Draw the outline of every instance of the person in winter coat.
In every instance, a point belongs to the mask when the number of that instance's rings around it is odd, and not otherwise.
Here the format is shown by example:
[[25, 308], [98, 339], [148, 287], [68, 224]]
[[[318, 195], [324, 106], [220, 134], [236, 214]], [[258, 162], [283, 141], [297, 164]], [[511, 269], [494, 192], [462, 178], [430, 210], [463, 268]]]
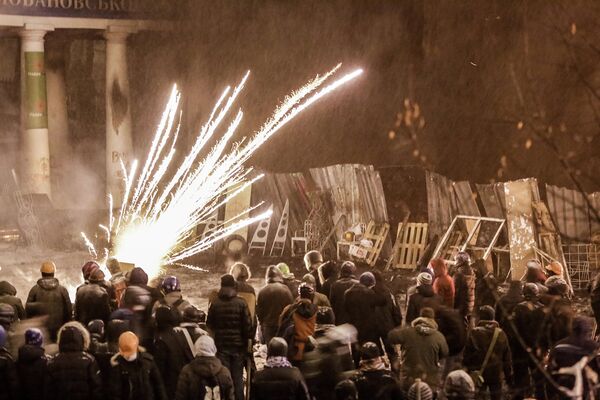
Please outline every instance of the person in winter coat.
[[439, 258], [437, 258], [430, 261], [430, 264], [434, 273], [433, 289], [436, 294], [440, 296], [442, 303], [447, 307], [454, 308], [454, 303], [455, 291], [454, 282], [450, 276], [448, 275], [447, 266], [444, 260]]
[[[109, 388], [112, 367], [111, 364], [111, 360], [119, 351], [118, 341], [121, 334], [129, 330], [129, 321], [115, 319], [108, 322], [106, 329], [106, 342], [99, 346], [96, 346], [92, 354], [96, 360], [101, 374], [103, 388]], [[110, 392], [106, 390], [106, 398], [110, 399]]]
[[404, 379], [403, 385], [407, 390], [412, 384], [418, 378], [425, 382], [434, 389], [439, 388], [440, 384], [439, 369], [439, 361], [448, 355], [448, 346], [444, 337], [438, 330], [438, 326], [434, 318], [434, 311], [429, 308], [424, 308], [421, 312], [422, 316], [412, 321], [411, 326], [403, 328], [396, 328], [390, 332], [388, 339], [391, 344], [397, 344], [401, 346], [403, 355], [402, 372]]
[[259, 292], [257, 298], [256, 314], [259, 322], [262, 335], [262, 343], [267, 344], [276, 334], [281, 313], [286, 306], [293, 303], [294, 299], [287, 286], [283, 285], [283, 280], [281, 272], [274, 266], [268, 266], [266, 273], [266, 284]]
[[[302, 282], [299, 284], [305, 283], [309, 285], [315, 289], [314, 298], [312, 303], [319, 307], [331, 307], [331, 304], [327, 296], [324, 294], [316, 291], [317, 284], [313, 275], [311, 274], [305, 274], [302, 278]], [[295, 298], [298, 298], [298, 290], [294, 295]]]
[[540, 262], [536, 258], [528, 261], [526, 265], [527, 269], [525, 275], [525, 283], [533, 283], [537, 285], [541, 294], [544, 294], [547, 289], [544, 285], [547, 278], [543, 270]]
[[353, 286], [358, 283], [358, 281], [355, 276], [356, 272], [356, 267], [354, 263], [350, 261], [344, 261], [340, 269], [340, 278], [331, 285], [330, 294], [330, 302], [336, 318], [336, 325], [341, 325], [348, 322], [348, 317], [345, 309], [344, 300], [344, 293]]
[[104, 351], [107, 344], [105, 340], [105, 325], [102, 320], [96, 319], [98, 320], [93, 320], [88, 323], [87, 328], [90, 335], [90, 345], [88, 350], [94, 357], [96, 353]]
[[298, 288], [301, 282], [297, 279], [295, 277], [294, 273], [291, 272], [289, 266], [283, 262], [276, 265], [282, 274], [283, 278], [283, 282], [289, 289], [292, 294], [292, 296], [296, 296], [298, 292]]
[[[512, 315], [513, 311], [517, 304], [521, 303], [524, 299], [522, 292], [523, 283], [519, 280], [512, 280], [506, 293], [502, 296], [500, 298], [496, 306], [495, 312], [496, 318], [500, 326], [509, 338], [509, 342], [512, 342], [511, 338], [513, 333], [508, 318]], [[511, 348], [514, 353], [514, 349], [512, 346]]]
[[[600, 374], [600, 360], [597, 354], [600, 345], [593, 337], [594, 326], [590, 318], [583, 316], [578, 316], [573, 319], [571, 333], [568, 337], [559, 341], [550, 352], [549, 361], [549, 369], [558, 384], [569, 389], [573, 389], [575, 382], [575, 375], [560, 374], [559, 369], [571, 367], [580, 361], [582, 357], [589, 357], [593, 354], [597, 355], [587, 362], [587, 364], [595, 374]], [[583, 386], [584, 394], [583, 399], [595, 398], [590, 395], [590, 383], [588, 379], [588, 374], [584, 369], [583, 374]], [[565, 395], [560, 395], [553, 389], [553, 393], [557, 398], [568, 399]]]
[[324, 294], [328, 298], [330, 297], [331, 287], [334, 282], [338, 280], [339, 272], [338, 267], [334, 261], [328, 261], [318, 266], [318, 271], [319, 281], [321, 285], [320, 293]]
[[48, 316], [46, 326], [50, 334], [51, 339], [54, 340], [59, 329], [64, 323], [71, 320], [72, 316], [72, 305], [66, 288], [60, 285], [59, 281], [54, 276], [56, 269], [55, 263], [48, 261], [43, 263], [40, 270], [42, 277], [30, 291], [26, 303], [27, 308], [35, 308], [39, 310], [44, 314]]
[[[528, 353], [527, 348], [539, 359], [543, 358], [545, 353], [542, 343], [544, 335], [544, 326], [547, 319], [544, 311], [544, 307], [539, 301], [539, 287], [534, 283], [526, 283], [523, 288], [523, 296], [525, 300], [514, 307], [513, 314], [514, 327], [516, 330], [511, 332], [511, 337], [515, 338], [514, 349], [512, 353], [515, 394], [516, 399], [524, 399], [535, 385], [536, 398], [544, 398], [544, 378], [531, 358]], [[516, 340], [517, 335], [521, 337], [527, 347], [523, 347], [520, 342]]]
[[180, 282], [178, 278], [174, 276], [167, 276], [161, 281], [160, 289], [162, 296], [153, 306], [153, 314], [155, 313], [157, 308], [161, 305], [165, 305], [177, 311], [181, 317], [183, 310], [191, 305], [187, 300], [183, 299]]
[[165, 392], [161, 375], [151, 355], [145, 352], [139, 346], [139, 341], [136, 335], [130, 331], [122, 333], [119, 339], [119, 352], [111, 358], [111, 367], [110, 392], [113, 400], [167, 400], [168, 398]]
[[194, 306], [189, 306], [184, 310], [183, 317], [182, 321], [179, 326], [180, 330], [184, 330], [187, 331], [193, 345], [200, 336], [208, 334], [208, 332], [203, 328], [206, 328], [206, 314]]
[[19, 383], [17, 371], [13, 358], [6, 347], [7, 337], [7, 333], [4, 328], [0, 325], [0, 383], [1, 387], [0, 394], [0, 400], [15, 400], [19, 399]]
[[107, 322], [111, 314], [110, 297], [107, 291], [101, 285], [104, 280], [104, 273], [99, 269], [95, 269], [88, 278], [89, 283], [80, 287], [77, 291], [74, 309], [74, 319], [86, 325], [91, 321], [97, 319]]
[[415, 292], [409, 297], [406, 315], [406, 324], [410, 325], [414, 319], [419, 317], [422, 308], [427, 307], [435, 309], [441, 304], [441, 298], [434, 291], [432, 285], [432, 276], [424, 271], [417, 276], [417, 286]]
[[251, 272], [249, 268], [245, 263], [237, 262], [230, 267], [230, 274], [234, 277], [236, 284], [236, 290], [239, 297], [243, 298], [246, 302], [252, 319], [253, 327], [252, 335], [254, 336], [257, 328], [256, 305], [257, 298], [255, 290], [253, 286], [247, 282], [251, 277]]
[[44, 386], [38, 383], [43, 382], [46, 377], [48, 358], [43, 347], [43, 334], [38, 328], [30, 328], [25, 331], [25, 344], [18, 349], [18, 355], [17, 368], [20, 385], [20, 399], [25, 400], [36, 400], [43, 399], [44, 391]]
[[344, 302], [345, 310], [348, 316], [348, 323], [352, 324], [356, 329], [358, 334], [358, 343], [362, 344], [369, 341], [377, 343], [379, 336], [379, 332], [375, 329], [376, 323], [376, 311], [377, 307], [385, 306], [386, 302], [386, 298], [380, 294], [376, 293], [373, 289], [376, 284], [375, 276], [370, 272], [364, 272], [359, 279], [359, 283], [354, 285], [344, 293]]
[[475, 297], [475, 277], [474, 272], [470, 264], [470, 258], [466, 252], [458, 252], [457, 259], [456, 272], [453, 278], [455, 290], [455, 295], [454, 308], [458, 310], [462, 317], [467, 321], [470, 319], [474, 309]]
[[388, 400], [393, 400], [404, 397], [400, 386], [394, 377], [391, 371], [386, 365], [381, 355], [379, 348], [375, 343], [368, 342], [363, 344], [360, 350], [360, 362], [358, 372], [350, 379], [354, 382], [358, 392], [359, 399]]
[[478, 258], [473, 265], [473, 269], [475, 273], [475, 278], [476, 282], [475, 287], [475, 310], [479, 310], [482, 306], [487, 305], [495, 308], [498, 296], [498, 283], [492, 272], [488, 271], [484, 260]]
[[435, 320], [438, 325], [438, 331], [443, 334], [448, 346], [448, 356], [443, 361], [444, 364], [443, 375], [444, 379], [449, 372], [461, 366], [462, 358], [462, 352], [466, 344], [467, 338], [467, 329], [461, 316], [457, 310], [442, 305], [434, 310]]
[[128, 286], [135, 286], [140, 287], [144, 289], [150, 293], [151, 299], [151, 305], [155, 304], [157, 301], [161, 300], [163, 296], [159, 289], [152, 287], [148, 285], [148, 276], [146, 272], [142, 268], [138, 267], [134, 267], [130, 272]]
[[155, 316], [157, 326], [157, 330], [153, 355], [156, 364], [161, 374], [168, 398], [173, 398], [177, 387], [177, 383], [179, 375], [183, 367], [193, 359], [193, 354], [188, 350], [189, 345], [184, 335], [178, 333], [175, 329], [179, 321], [179, 311], [170, 307], [165, 305], [160, 305], [156, 311]]
[[279, 323], [278, 336], [283, 337], [288, 342], [289, 350], [289, 357], [291, 361], [298, 365], [303, 359], [305, 348], [309, 338], [313, 336], [315, 332], [318, 307], [311, 302], [315, 292], [314, 288], [303, 282], [299, 288], [299, 297], [296, 302], [286, 307], [282, 312]]
[[[512, 383], [512, 363], [510, 347], [508, 342], [508, 338], [495, 319], [494, 310], [491, 306], [487, 305], [480, 308], [479, 313], [479, 321], [476, 327], [470, 331], [470, 334], [464, 351], [463, 364], [470, 372], [479, 371], [484, 368], [481, 374], [484, 380], [480, 390], [488, 389], [492, 400], [500, 400], [503, 398], [502, 391], [502, 383], [505, 382], [510, 386]], [[483, 364], [486, 355], [491, 348], [491, 354], [485, 366]], [[496, 339], [492, 347], [492, 340], [496, 334]]]
[[16, 313], [14, 307], [8, 304], [0, 303], [0, 324], [7, 332], [11, 331], [11, 326], [16, 320]]
[[17, 292], [13, 285], [6, 281], [0, 281], [0, 303], [11, 305], [15, 310], [15, 314], [19, 320], [25, 319], [26, 315], [25, 313], [25, 309], [20, 298], [16, 297]]
[[279, 337], [274, 337], [268, 344], [266, 365], [264, 369], [256, 373], [253, 379], [251, 394], [252, 399], [257, 400], [311, 400], [306, 384], [302, 375], [299, 369], [292, 366], [287, 358], [288, 350], [288, 346], [285, 340]]
[[316, 250], [311, 250], [306, 253], [303, 259], [306, 270], [315, 278], [316, 286], [315, 285], [316, 291], [320, 293], [321, 287], [321, 283], [319, 278], [318, 269], [321, 264], [323, 264], [323, 258], [320, 252]]
[[[182, 369], [178, 382], [176, 391], [175, 400], [195, 400], [209, 398], [219, 398], [225, 400], [234, 400], [235, 397], [234, 392], [233, 382], [229, 371], [215, 355], [217, 351], [214, 341], [209, 335], [203, 335], [197, 339], [194, 345], [196, 357]], [[210, 396], [218, 393], [220, 397]]]
[[[243, 400], [243, 371], [249, 348], [249, 343], [252, 339], [252, 323], [247, 304], [242, 298], [238, 297], [235, 288], [235, 281], [232, 275], [226, 274], [221, 277], [221, 287], [218, 296], [210, 306], [207, 318], [207, 326], [218, 348], [217, 356], [225, 367], [229, 368], [234, 384], [236, 400]], [[280, 289], [289, 293], [287, 288], [282, 283]]]
[[402, 314], [395, 297], [387, 285], [380, 271], [376, 270], [371, 271], [375, 277], [376, 281], [373, 291], [377, 294], [385, 298], [385, 305], [376, 308], [376, 328], [379, 334], [379, 340], [384, 343], [385, 351], [393, 366], [397, 357], [394, 347], [387, 342], [387, 338], [390, 331], [396, 327], [402, 325]]
[[57, 334], [59, 353], [48, 362], [44, 391], [46, 400], [60, 400], [64, 399], [77, 400], [101, 400], [103, 391], [99, 369], [94, 357], [87, 353], [90, 342], [89, 332], [79, 322], [73, 321], [62, 326]]
[[451, 400], [471, 400], [475, 398], [475, 386], [471, 377], [462, 368], [449, 373], [444, 382], [443, 392], [446, 399]]

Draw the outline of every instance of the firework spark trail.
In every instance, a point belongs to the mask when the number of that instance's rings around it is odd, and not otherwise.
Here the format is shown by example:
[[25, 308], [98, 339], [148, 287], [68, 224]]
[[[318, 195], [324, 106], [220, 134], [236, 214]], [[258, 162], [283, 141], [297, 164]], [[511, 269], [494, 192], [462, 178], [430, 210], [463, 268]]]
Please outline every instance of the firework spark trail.
[[[196, 226], [204, 221], [220, 207], [263, 176], [250, 177], [254, 170], [243, 166], [248, 160], [266, 141], [302, 111], [323, 97], [360, 75], [363, 70], [357, 70], [325, 86], [325, 82], [339, 69], [338, 65], [323, 76], [317, 76], [302, 87], [288, 95], [271, 116], [252, 137], [233, 144], [229, 153], [225, 153], [243, 117], [241, 109], [236, 113], [222, 135], [202, 160], [198, 160], [200, 154], [230, 116], [230, 112], [249, 76], [248, 71], [233, 90], [228, 86], [222, 93], [205, 124], [201, 129], [192, 147], [171, 177], [167, 178], [174, 157], [181, 119], [175, 124], [181, 97], [175, 86], [172, 91], [143, 167], [136, 180], [137, 161], [133, 163], [129, 172], [124, 173], [125, 193], [115, 225], [113, 216], [109, 217], [109, 236], [113, 237], [112, 255], [121, 260], [141, 266], [152, 276], [156, 275], [162, 265], [172, 263], [190, 268], [182, 260], [209, 248], [217, 241], [246, 226], [269, 217], [273, 207], [254, 216], [249, 215], [263, 204], [247, 209], [229, 220], [219, 224], [212, 233], [191, 244], [186, 244]], [[82, 232], [86, 245], [97, 255], [92, 244]]]
[[93, 244], [88, 238], [83, 231], [82, 233], [81, 231], [81, 235], [83, 239], [86, 246], [87, 246], [88, 250], [93, 256], [97, 258], [98, 255], [94, 245]]

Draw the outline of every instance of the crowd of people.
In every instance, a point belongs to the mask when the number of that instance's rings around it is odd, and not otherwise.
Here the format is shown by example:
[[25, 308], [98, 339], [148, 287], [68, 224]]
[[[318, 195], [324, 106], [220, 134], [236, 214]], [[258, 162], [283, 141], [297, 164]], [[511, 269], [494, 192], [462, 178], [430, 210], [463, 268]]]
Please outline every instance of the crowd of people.
[[[544, 267], [536, 260], [529, 261], [524, 279], [511, 281], [505, 292], [482, 260], [472, 261], [468, 253], [459, 252], [451, 266], [441, 259], [433, 259], [416, 275], [416, 285], [407, 288], [405, 304], [400, 304], [398, 294], [391, 291], [381, 273], [374, 269], [358, 274], [354, 262], [324, 261], [320, 253], [312, 250], [303, 257], [307, 273], [298, 280], [285, 263], [267, 267], [264, 285], [258, 290], [248, 283], [252, 273], [244, 263], [235, 263], [211, 295], [206, 313], [183, 298], [179, 280], [174, 276], [164, 276], [157, 285], [149, 284], [148, 275], [139, 267], [123, 273], [117, 259], [108, 260], [109, 280], [96, 262], [90, 261], [82, 267], [83, 282], [72, 305], [68, 292], [55, 277], [56, 267], [51, 261], [41, 264], [41, 276], [23, 304], [10, 282], [0, 283], [0, 400], [67, 399], [163, 400], [236, 399], [318, 400], [415, 399], [525, 399], [594, 399], [598, 389], [598, 343], [594, 338], [596, 320], [576, 313], [571, 302], [571, 291], [559, 262]], [[591, 304], [597, 318], [600, 307], [600, 277], [590, 284]]]

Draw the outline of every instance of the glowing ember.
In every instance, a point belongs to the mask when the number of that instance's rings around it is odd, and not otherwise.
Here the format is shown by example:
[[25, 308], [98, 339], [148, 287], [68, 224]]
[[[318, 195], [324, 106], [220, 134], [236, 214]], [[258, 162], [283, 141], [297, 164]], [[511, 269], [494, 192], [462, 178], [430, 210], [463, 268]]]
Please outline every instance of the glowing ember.
[[[174, 264], [197, 270], [202, 270], [181, 261], [211, 247], [213, 243], [244, 227], [270, 216], [271, 210], [249, 218], [249, 213], [262, 203], [217, 226], [211, 234], [201, 240], [192, 238], [193, 228], [208, 219], [217, 209], [261, 177], [262, 174], [250, 179], [252, 168], [244, 168], [244, 164], [269, 138], [301, 112], [318, 100], [360, 75], [362, 70], [357, 70], [326, 85], [326, 81], [340, 68], [340, 64], [322, 77], [318, 76], [297, 91], [290, 94], [254, 136], [232, 145], [229, 154], [225, 151], [243, 117], [243, 112], [238, 110], [219, 140], [204, 159], [199, 160], [199, 155], [222, 125], [225, 120], [230, 117], [230, 111], [246, 82], [249, 71], [231, 93], [230, 86], [225, 90], [212, 111], [206, 124], [202, 127], [192, 148], [171, 176], [172, 166], [179, 129], [179, 112], [180, 94], [174, 86], [141, 172], [136, 177], [137, 161], [133, 162], [128, 172], [122, 164], [125, 187], [123, 202], [116, 218], [112, 217], [112, 196], [109, 196], [110, 213], [108, 224], [99, 226], [107, 237], [109, 245], [104, 251], [122, 261], [132, 263], [145, 269], [150, 276], [156, 276], [163, 265]], [[85, 243], [94, 257], [98, 257], [96, 249], [82, 232]]]

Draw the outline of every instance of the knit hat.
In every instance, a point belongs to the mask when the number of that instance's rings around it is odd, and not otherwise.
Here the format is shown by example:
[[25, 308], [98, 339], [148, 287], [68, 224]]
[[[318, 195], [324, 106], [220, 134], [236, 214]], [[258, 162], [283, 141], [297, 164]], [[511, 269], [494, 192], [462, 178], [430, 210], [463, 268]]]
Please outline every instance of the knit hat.
[[98, 336], [102, 338], [104, 337], [105, 331], [105, 325], [103, 320], [99, 319], [94, 319], [89, 322], [87, 326], [87, 330], [88, 330], [90, 334]]
[[305, 283], [306, 283], [314, 288], [315, 288], [316, 284], [316, 280], [314, 276], [311, 274], [305, 274], [302, 278], [302, 282]]
[[358, 397], [358, 393], [355, 385], [353, 381], [347, 379], [338, 383], [335, 387], [335, 400], [356, 400]]
[[94, 261], [88, 261], [83, 265], [81, 271], [82, 271], [83, 279], [88, 280], [93, 272], [100, 269], [99, 265]]
[[421, 381], [418, 377], [408, 390], [407, 396], [409, 400], [433, 400], [433, 391], [427, 383]]
[[467, 265], [471, 263], [471, 259], [469, 254], [467, 252], [461, 251], [456, 254], [455, 259], [456, 265], [460, 265], [467, 264]]
[[432, 277], [429, 273], [425, 272], [422, 272], [418, 274], [417, 279], [417, 284], [418, 286], [427, 285], [431, 285], [432, 283]]
[[94, 269], [89, 276], [89, 281], [92, 282], [103, 282], [105, 278], [105, 274], [104, 273], [101, 269], [97, 268], [99, 269]]
[[221, 287], [224, 287], [235, 288], [235, 285], [236, 286], [234, 277], [230, 274], [225, 274], [220, 277]]
[[380, 351], [376, 344], [372, 342], [366, 342], [361, 346], [360, 350], [360, 354], [361, 360], [368, 360], [376, 358], [381, 356]]
[[276, 267], [282, 273], [283, 277], [288, 279], [290, 278], [294, 278], [294, 274], [291, 273], [290, 270], [289, 266], [287, 264], [282, 262], [282, 263], [277, 264]]
[[523, 296], [527, 299], [534, 299], [538, 297], [539, 295], [539, 287], [534, 283], [526, 283], [523, 287]]
[[556, 275], [561, 276], [563, 275], [563, 269], [562, 264], [556, 261], [552, 261], [551, 263], [545, 266], [545, 269], [549, 271], [550, 271]]
[[341, 266], [340, 271], [340, 276], [343, 277], [348, 277], [353, 276], [356, 272], [356, 265], [351, 261], [344, 261]]
[[314, 295], [315, 291], [314, 287], [313, 287], [309, 284], [305, 282], [303, 282], [299, 285], [298, 289], [298, 293], [301, 299], [312, 299]]
[[126, 331], [120, 335], [118, 343], [119, 347], [119, 353], [124, 357], [129, 357], [134, 354], [138, 351], [139, 343], [139, 339], [134, 333], [130, 331]]
[[479, 308], [479, 319], [482, 320], [491, 321], [495, 319], [495, 312], [494, 308], [488, 305], [485, 305]]
[[370, 272], [365, 272], [361, 274], [359, 278], [359, 282], [363, 285], [370, 288], [376, 284], [376, 281], [374, 275]]
[[41, 264], [40, 272], [43, 274], [54, 274], [56, 270], [56, 266], [54, 262], [50, 261], [46, 261]]
[[470, 399], [474, 397], [475, 387], [472, 378], [463, 370], [459, 369], [451, 372], [447, 376], [444, 385], [444, 392], [447, 398], [451, 399], [455, 398], [466, 399]]
[[5, 329], [0, 325], [0, 348], [4, 347], [6, 344], [7, 338], [7, 334]]
[[208, 335], [203, 335], [198, 338], [194, 344], [194, 348], [197, 356], [204, 357], [213, 357], [217, 354], [217, 349], [213, 338]]
[[287, 356], [288, 352], [288, 347], [287, 343], [284, 338], [278, 337], [274, 337], [269, 341], [267, 351], [268, 357], [283, 357]]
[[158, 330], [162, 330], [172, 328], [178, 325], [182, 316], [176, 308], [172, 308], [166, 305], [160, 305], [156, 310], [155, 315], [155, 319]]
[[25, 339], [25, 343], [28, 345], [32, 345], [34, 346], [41, 347], [43, 343], [43, 334], [40, 329], [34, 328], [30, 328], [26, 330], [24, 335]]
[[146, 285], [148, 282], [148, 276], [147, 274], [142, 268], [138, 267], [134, 267], [130, 272], [129, 279], [129, 283], [133, 285]]

